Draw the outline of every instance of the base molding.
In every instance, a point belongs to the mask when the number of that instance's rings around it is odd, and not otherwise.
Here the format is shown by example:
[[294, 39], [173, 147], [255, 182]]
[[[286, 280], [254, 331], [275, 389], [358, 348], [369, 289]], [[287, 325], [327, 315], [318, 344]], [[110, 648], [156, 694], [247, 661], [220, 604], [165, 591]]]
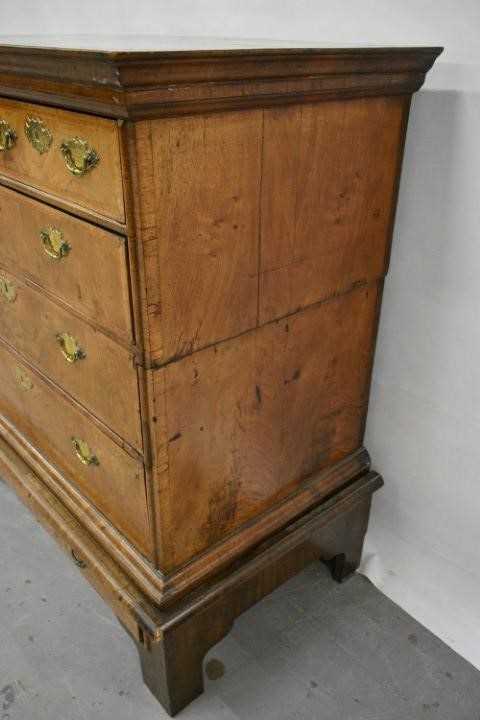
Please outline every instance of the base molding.
[[187, 564], [166, 574], [157, 569], [130, 543], [105, 518], [5, 417], [0, 414], [0, 464], [6, 466], [4, 473], [14, 486], [28, 487], [28, 478], [32, 472], [41, 483], [37, 494], [51, 492], [60, 502], [60, 507], [69, 512], [112, 560], [151, 603], [160, 607], [167, 607], [176, 602], [193, 588], [203, 584], [236, 561], [273, 534], [327, 499], [340, 488], [348, 486], [355, 478], [370, 471], [370, 457], [365, 448], [361, 447], [333, 465], [314, 473], [303, 482], [297, 490], [264, 513], [241, 526], [231, 535], [194, 558]]
[[381, 476], [372, 470], [365, 472], [290, 523], [278, 530], [210, 578], [166, 607], [154, 603], [87, 529], [4, 440], [0, 437], [0, 472], [45, 528], [49, 531], [91, 584], [109, 605], [136, 644], [140, 657], [145, 683], [170, 714], [174, 715], [203, 691], [202, 661], [207, 651], [227, 634], [235, 618], [313, 561], [322, 560], [329, 565], [336, 580], [340, 581], [356, 570], [360, 561], [364, 537], [367, 529], [372, 495], [383, 483]]
[[227, 635], [237, 617], [242, 613], [314, 561], [323, 561], [330, 566], [334, 579], [341, 582], [356, 570], [360, 562], [365, 534], [367, 530], [372, 493], [384, 483], [376, 472], [369, 472], [317, 508], [307, 513], [268, 540], [213, 582], [198, 589], [168, 611], [162, 611], [159, 616], [160, 637], [152, 639], [145, 626], [145, 632], [133, 637], [138, 650], [145, 683], [170, 715], [175, 715], [203, 692], [203, 659], [210, 648]]

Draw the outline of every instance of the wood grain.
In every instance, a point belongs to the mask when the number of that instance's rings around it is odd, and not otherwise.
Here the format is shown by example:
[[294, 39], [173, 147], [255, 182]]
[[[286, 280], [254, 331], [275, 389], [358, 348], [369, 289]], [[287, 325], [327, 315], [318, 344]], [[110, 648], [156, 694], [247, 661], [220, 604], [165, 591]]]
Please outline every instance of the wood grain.
[[[151, 556], [152, 551], [146, 499], [143, 464], [126, 453], [103, 433], [87, 418], [52, 389], [32, 368], [13, 355], [0, 342], [0, 412], [8, 417], [31, 442], [65, 473], [66, 477], [74, 484], [147, 556]], [[96, 466], [85, 466], [79, 461], [72, 448], [72, 437], [79, 437], [87, 443], [98, 458], [100, 464]], [[31, 389], [24, 389], [18, 384], [18, 370], [31, 381]]]
[[[126, 340], [132, 342], [132, 326], [130, 310], [128, 268], [125, 239], [18, 193], [0, 186], [0, 263], [15, 272], [19, 272], [64, 301], [74, 309]], [[70, 247], [68, 256], [57, 262], [49, 258], [44, 251], [39, 231], [49, 227], [59, 228]]]
[[372, 285], [310, 309], [285, 321], [271, 324], [238, 338], [207, 349], [153, 373], [157, 399], [157, 456], [166, 460], [158, 462], [158, 489], [161, 508], [161, 522], [165, 540], [161, 569], [166, 572], [184, 563], [299, 488], [312, 473], [341, 459], [361, 445], [374, 338], [377, 322], [378, 286]]
[[[132, 353], [72, 314], [67, 312], [21, 280], [0, 269], [0, 278], [6, 278], [17, 288], [14, 302], [0, 301], [0, 336], [88, 409], [141, 453], [142, 441], [137, 373]], [[74, 363], [66, 362], [56, 336], [65, 332], [71, 334], [78, 342], [86, 357]]]
[[392, 224], [409, 102], [408, 98], [382, 98], [317, 104], [236, 114], [232, 113], [137, 123], [135, 148], [138, 159], [139, 216], [145, 272], [150, 363], [158, 366], [297, 311], [301, 308], [382, 277], [386, 273], [392, 232]]
[[257, 324], [258, 229], [262, 120], [260, 111], [238, 115], [232, 114], [141, 123], [136, 127], [139, 152], [151, 153], [151, 174], [144, 172], [140, 179], [140, 198], [144, 220], [142, 230], [145, 234], [144, 252], [150, 267], [147, 287], [152, 359], [164, 362], [170, 358], [186, 354], [220, 339], [235, 335]]
[[267, 111], [265, 115], [261, 232], [260, 320], [263, 323], [382, 276], [386, 271], [388, 252], [391, 239], [391, 219], [401, 155], [405, 113], [408, 109], [409, 98], [378, 98], [300, 106]]
[[[118, 127], [114, 121], [56, 109], [1, 98], [0, 103], [0, 118], [6, 121], [17, 133], [17, 142], [12, 149], [0, 153], [0, 175], [2, 174], [96, 211], [118, 221], [123, 221], [125, 216], [118, 139]], [[78, 137], [88, 141], [89, 145], [98, 152], [100, 159], [99, 165], [83, 176], [74, 176], [68, 170], [59, 148], [63, 140]], [[25, 120], [28, 115], [40, 119], [49, 127], [53, 137], [52, 145], [46, 153], [40, 154], [33, 148], [24, 133]]]

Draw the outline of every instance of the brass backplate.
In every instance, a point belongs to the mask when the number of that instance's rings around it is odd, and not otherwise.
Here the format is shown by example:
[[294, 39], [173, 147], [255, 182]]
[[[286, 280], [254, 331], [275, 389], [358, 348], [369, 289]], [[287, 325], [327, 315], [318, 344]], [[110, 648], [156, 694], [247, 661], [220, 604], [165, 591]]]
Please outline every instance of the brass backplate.
[[40, 237], [42, 241], [45, 254], [53, 260], [57, 261], [67, 256], [70, 251], [71, 247], [64, 239], [63, 232], [59, 229], [52, 226], [44, 227], [40, 232]]
[[44, 122], [38, 118], [27, 116], [25, 122], [24, 128], [26, 137], [37, 152], [43, 154], [48, 151], [53, 141], [53, 135]]

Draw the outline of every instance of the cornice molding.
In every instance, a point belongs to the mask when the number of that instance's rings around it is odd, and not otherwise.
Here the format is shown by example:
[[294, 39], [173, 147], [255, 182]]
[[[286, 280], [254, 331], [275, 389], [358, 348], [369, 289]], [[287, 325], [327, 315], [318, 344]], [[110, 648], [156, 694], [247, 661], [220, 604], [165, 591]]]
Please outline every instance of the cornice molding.
[[0, 49], [0, 95], [92, 112], [109, 117], [135, 119], [253, 107], [267, 107], [280, 102], [310, 102], [339, 98], [412, 93], [420, 88], [427, 72], [442, 51], [441, 47], [338, 49], [293, 49], [133, 52], [104, 52], [41, 48], [2, 45]]

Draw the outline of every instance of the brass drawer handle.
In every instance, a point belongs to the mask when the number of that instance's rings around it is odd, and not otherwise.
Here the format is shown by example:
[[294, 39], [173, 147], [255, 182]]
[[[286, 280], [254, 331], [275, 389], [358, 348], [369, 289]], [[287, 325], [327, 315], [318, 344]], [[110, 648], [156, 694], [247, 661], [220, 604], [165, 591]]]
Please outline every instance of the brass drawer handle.
[[21, 367], [17, 366], [15, 369], [15, 374], [16, 380], [19, 386], [25, 391], [30, 391], [33, 387], [33, 382], [31, 378]]
[[17, 296], [17, 290], [15, 284], [3, 276], [0, 276], [0, 295], [3, 300], [10, 303], [14, 302]]
[[0, 151], [6, 151], [12, 149], [15, 144], [17, 137], [15, 130], [4, 120], [0, 118]]
[[84, 569], [87, 567], [87, 563], [79, 557], [77, 555], [73, 549], [71, 551], [71, 555], [75, 563], [79, 568]]
[[36, 151], [42, 154], [48, 151], [53, 141], [53, 135], [43, 121], [38, 118], [27, 116], [25, 122], [24, 128], [26, 137]]
[[76, 437], [72, 437], [71, 440], [74, 451], [77, 457], [82, 464], [89, 466], [97, 466], [100, 464], [98, 459], [92, 452], [88, 444], [84, 441]]
[[44, 252], [52, 259], [57, 261], [67, 256], [71, 249], [71, 247], [64, 239], [63, 233], [60, 229], [50, 226], [42, 229], [40, 232], [40, 237], [43, 244]]
[[61, 151], [68, 169], [74, 176], [82, 176], [93, 169], [99, 163], [100, 158], [96, 150], [90, 147], [87, 141], [78, 137], [74, 137], [63, 141], [60, 146]]
[[56, 335], [56, 339], [60, 346], [63, 355], [67, 361], [72, 364], [86, 357], [86, 353], [81, 348], [77, 340], [69, 333], [64, 332]]

